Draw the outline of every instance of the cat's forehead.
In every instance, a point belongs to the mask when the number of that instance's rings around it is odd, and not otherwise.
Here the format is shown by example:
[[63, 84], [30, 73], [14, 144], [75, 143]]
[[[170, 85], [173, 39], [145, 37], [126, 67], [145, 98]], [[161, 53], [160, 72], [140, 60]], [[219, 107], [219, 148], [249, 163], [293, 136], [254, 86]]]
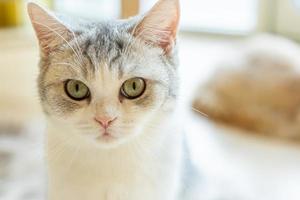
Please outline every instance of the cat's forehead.
[[[161, 50], [153, 48], [149, 48], [146, 44], [133, 37], [128, 31], [128, 27], [122, 26], [115, 26], [107, 24], [103, 24], [92, 28], [73, 40], [71, 45], [75, 48], [71, 49], [71, 60], [82, 62], [84, 59], [83, 70], [81, 71], [87, 71], [91, 74], [98, 75], [102, 73], [104, 69], [108, 69], [108, 72], [112, 75], [116, 75], [120, 78], [128, 76], [150, 76], [154, 75], [156, 71], [161, 71], [163, 67], [163, 63], [161, 55]], [[163, 77], [163, 73], [159, 75]], [[74, 49], [77, 53], [72, 50]]]
[[83, 34], [82, 45], [85, 51], [89, 50], [87, 49], [92, 49], [97, 52], [99, 56], [105, 56], [110, 54], [114, 54], [116, 52], [122, 51], [129, 43], [133, 37], [127, 32], [128, 31], [120, 26], [98, 25], [100, 26], [95, 27], [91, 30], [85, 30], [87, 31]]

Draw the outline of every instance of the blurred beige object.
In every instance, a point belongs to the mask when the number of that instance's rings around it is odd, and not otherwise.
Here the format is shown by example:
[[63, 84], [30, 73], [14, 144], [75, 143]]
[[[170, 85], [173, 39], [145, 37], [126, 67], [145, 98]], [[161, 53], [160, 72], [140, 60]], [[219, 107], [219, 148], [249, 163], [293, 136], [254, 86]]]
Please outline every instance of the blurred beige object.
[[0, 30], [0, 78], [1, 82], [0, 87], [0, 131], [4, 129], [15, 129], [37, 116], [40, 112], [37, 93], [35, 89], [36, 88], [35, 81], [37, 74], [38, 66], [37, 68], [38, 56], [37, 46], [34, 40], [32, 33], [23, 28], [18, 29], [8, 29]]
[[205, 113], [214, 121], [241, 128], [252, 131], [261, 135], [283, 138], [293, 140], [300, 140], [300, 47], [295, 43], [286, 39], [269, 35], [263, 35], [250, 40], [240, 45], [233, 57], [226, 60], [219, 65], [216, 71], [209, 79], [206, 83], [202, 84], [197, 92], [193, 107]]
[[127, 18], [135, 15], [139, 13], [139, 0], [123, 0], [121, 1], [122, 5], [122, 11], [121, 16], [122, 14], [121, 18]]

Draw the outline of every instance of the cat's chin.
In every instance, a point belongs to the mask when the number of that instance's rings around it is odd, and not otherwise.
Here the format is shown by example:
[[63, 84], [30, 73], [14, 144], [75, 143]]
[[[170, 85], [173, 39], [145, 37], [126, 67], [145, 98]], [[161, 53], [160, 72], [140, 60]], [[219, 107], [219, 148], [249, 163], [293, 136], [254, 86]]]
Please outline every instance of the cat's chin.
[[92, 139], [93, 142], [97, 149], [98, 148], [109, 149], [116, 148], [124, 143], [125, 143], [125, 139], [111, 135], [105, 134], [101, 135], [100, 135], [95, 138]]
[[109, 144], [114, 143], [118, 141], [118, 138], [117, 138], [110, 134], [104, 134], [102, 135], [101, 135], [97, 137], [96, 136], [96, 140], [95, 138], [96, 142]]

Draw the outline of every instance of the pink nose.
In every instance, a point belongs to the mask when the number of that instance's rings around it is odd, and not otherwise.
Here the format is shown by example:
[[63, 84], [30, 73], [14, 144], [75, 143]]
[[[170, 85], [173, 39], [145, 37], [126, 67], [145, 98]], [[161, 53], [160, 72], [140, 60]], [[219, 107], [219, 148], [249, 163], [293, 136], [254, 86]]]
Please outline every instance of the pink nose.
[[106, 117], [96, 117], [94, 118], [96, 122], [98, 122], [103, 128], [107, 129], [111, 123], [117, 119], [117, 117], [111, 118], [112, 117], [108, 117], [104, 116]]

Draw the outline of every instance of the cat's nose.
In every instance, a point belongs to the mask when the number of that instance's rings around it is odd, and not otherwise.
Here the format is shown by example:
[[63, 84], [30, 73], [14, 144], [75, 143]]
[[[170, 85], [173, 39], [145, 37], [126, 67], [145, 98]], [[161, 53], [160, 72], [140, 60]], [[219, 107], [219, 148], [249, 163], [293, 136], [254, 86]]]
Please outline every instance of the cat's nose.
[[96, 122], [98, 122], [103, 128], [107, 129], [111, 123], [115, 121], [117, 118], [118, 117], [110, 117], [105, 116], [101, 117], [96, 117], [94, 118]]

